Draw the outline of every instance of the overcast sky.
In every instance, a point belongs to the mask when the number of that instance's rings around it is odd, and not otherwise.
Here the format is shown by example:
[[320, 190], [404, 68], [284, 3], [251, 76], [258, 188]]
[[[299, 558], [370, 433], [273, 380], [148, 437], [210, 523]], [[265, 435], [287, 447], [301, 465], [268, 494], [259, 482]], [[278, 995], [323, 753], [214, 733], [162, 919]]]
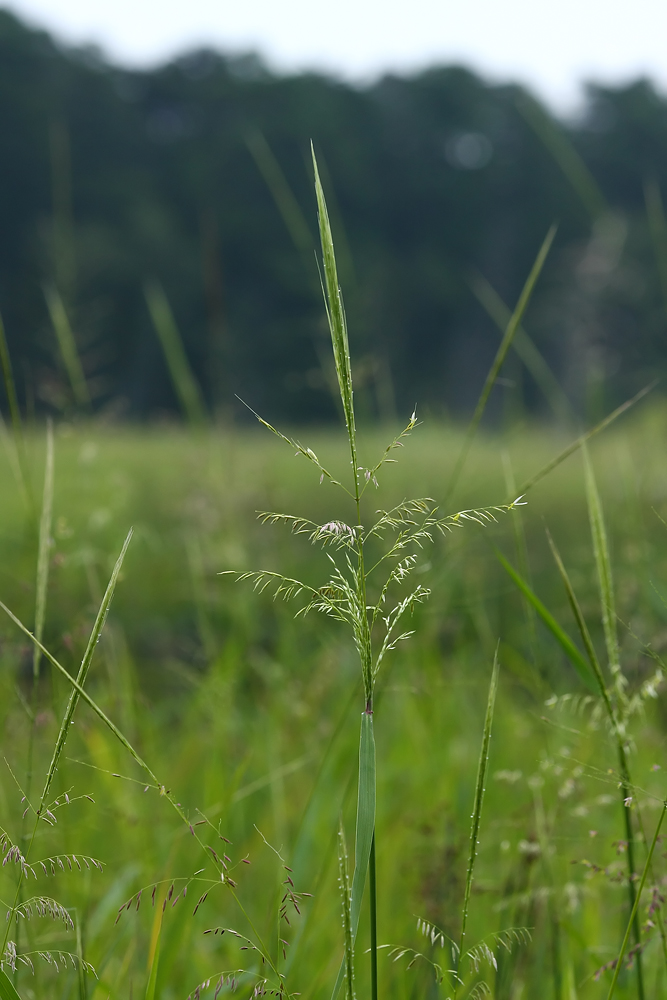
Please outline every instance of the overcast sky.
[[195, 45], [207, 44], [230, 50], [258, 49], [276, 69], [320, 68], [354, 79], [367, 79], [386, 69], [410, 70], [437, 62], [464, 62], [494, 81], [512, 79], [528, 83], [560, 111], [574, 110], [583, 79], [617, 82], [647, 73], [667, 92], [667, 0], [410, 0], [340, 0], [324, 3], [308, 0], [60, 0], [16, 0], [6, 5], [32, 23], [47, 27], [68, 42], [99, 44], [113, 59], [132, 65], [148, 66]]

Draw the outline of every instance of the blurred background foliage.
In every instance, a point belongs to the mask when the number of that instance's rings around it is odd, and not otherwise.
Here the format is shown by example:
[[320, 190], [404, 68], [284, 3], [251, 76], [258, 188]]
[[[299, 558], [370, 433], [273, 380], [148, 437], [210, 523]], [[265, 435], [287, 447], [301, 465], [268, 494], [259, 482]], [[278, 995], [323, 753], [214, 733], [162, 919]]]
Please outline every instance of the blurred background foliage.
[[[241, 414], [234, 392], [272, 419], [325, 422], [336, 416], [317, 267], [309, 142], [315, 144], [330, 201], [355, 355], [357, 402], [362, 419], [391, 419], [415, 404], [437, 416], [469, 414], [499, 342], [498, 329], [479, 301], [480, 289], [512, 306], [550, 223], [560, 223], [556, 241], [525, 325], [578, 415], [593, 419], [663, 370], [667, 363], [664, 304], [650, 221], [661, 223], [660, 188], [667, 180], [667, 102], [646, 79], [615, 88], [590, 85], [578, 119], [560, 123], [519, 86], [490, 84], [462, 67], [437, 67], [409, 77], [389, 75], [358, 88], [317, 73], [277, 77], [255, 55], [231, 56], [202, 49], [150, 70], [123, 70], [92, 49], [70, 49], [0, 10], [0, 303], [22, 408], [64, 414], [79, 404], [41, 287], [58, 290], [73, 332], [94, 410], [110, 418], [176, 417], [180, 406], [144, 296], [144, 283], [158, 281], [166, 293], [207, 412], [225, 420]], [[511, 357], [494, 392], [488, 419], [496, 421], [503, 409], [547, 416], [554, 408], [520, 359]]]

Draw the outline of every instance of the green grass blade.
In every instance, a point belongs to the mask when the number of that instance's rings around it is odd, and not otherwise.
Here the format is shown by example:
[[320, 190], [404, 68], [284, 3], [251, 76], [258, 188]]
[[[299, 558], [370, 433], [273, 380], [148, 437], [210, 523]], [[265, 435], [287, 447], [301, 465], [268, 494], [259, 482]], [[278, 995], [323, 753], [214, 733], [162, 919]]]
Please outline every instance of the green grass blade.
[[585, 444], [582, 449], [584, 461], [586, 489], [590, 525], [602, 608], [602, 618], [609, 668], [614, 679], [619, 696], [623, 693], [624, 681], [621, 672], [612, 571], [605, 523], [599, 494], [593, 470]]
[[347, 326], [341, 291], [339, 285], [332, 233], [324, 192], [321, 183], [314, 151], [312, 150], [320, 236], [324, 272], [323, 279], [325, 299], [337, 377], [349, 441], [355, 480], [355, 492], [358, 492], [358, 467], [356, 449], [356, 431], [353, 400], [353, 390]]
[[520, 487], [520, 495], [524, 495], [584, 444], [605, 429], [619, 417], [643, 398], [656, 386], [659, 380], [656, 379], [641, 390], [633, 397], [621, 405], [591, 429], [576, 439]]
[[22, 425], [15, 384], [8, 348], [3, 320], [0, 313], [0, 365], [2, 368], [3, 377], [11, 418], [13, 430], [18, 441], [22, 433]]
[[497, 650], [496, 648], [489, 691], [479, 759], [469, 845], [469, 853], [461, 925], [461, 930], [454, 985], [454, 998], [458, 991], [460, 966], [464, 953], [468, 914], [475, 864], [479, 842], [479, 833], [484, 795], [493, 717], [497, 690], [499, 669]]
[[615, 718], [599, 660], [582, 611], [561, 557], [555, 544], [549, 532], [547, 531], [548, 542], [565, 588], [569, 603], [583, 643], [596, 682], [597, 692], [604, 700], [610, 720], [614, 724]]
[[598, 686], [588, 663], [570, 637], [562, 628], [527, 583], [497, 549], [496, 555], [503, 567], [561, 647], [573, 666], [582, 681], [591, 692], [598, 693]]
[[644, 188], [645, 205], [661, 288], [665, 308], [667, 311], [667, 222], [665, 215], [663, 202], [659, 185], [656, 177], [645, 180]]
[[145, 1000], [155, 1000], [157, 979], [159, 967], [161, 939], [162, 923], [161, 920], [151, 963], [148, 983], [145, 996]]
[[11, 981], [2, 968], [0, 968], [0, 1000], [21, 1000], [21, 998]]
[[[352, 942], [356, 939], [366, 878], [375, 826], [376, 788], [376, 764], [372, 714], [364, 712], [361, 718], [357, 815], [355, 846], [355, 865], [351, 893], [350, 911]], [[332, 1000], [336, 1000], [345, 975], [345, 962], [342, 961], [332, 995]]]
[[295, 247], [308, 261], [310, 272], [312, 267], [312, 255], [314, 244], [310, 230], [297, 200], [284, 174], [263, 133], [255, 128], [245, 136], [246, 145], [272, 196]]
[[168, 301], [161, 284], [155, 280], [145, 283], [145, 297], [153, 325], [161, 345], [174, 388], [184, 416], [193, 427], [202, 426], [206, 421], [205, 409], [201, 392], [186, 355], [181, 337]]
[[[512, 346], [542, 392], [556, 418], [566, 423], [573, 419], [573, 410], [569, 400], [545, 359], [523, 327], [519, 326], [515, 335]], [[481, 274], [474, 274], [470, 281], [471, 289], [482, 306], [501, 332], [505, 332], [511, 318], [511, 311], [490, 283]]]
[[66, 742], [72, 720], [92, 662], [93, 656], [102, 632], [122, 566], [133, 533], [131, 529], [126, 538], [113, 570], [105, 593], [98, 611], [76, 679], [76, 685], [71, 692], [69, 701], [61, 723], [60, 731], [55, 745], [40, 802], [40, 812], [45, 802], [63, 750]]
[[454, 492], [478, 427], [484, 412], [491, 392], [520, 325], [556, 234], [556, 226], [552, 224], [540, 248], [530, 273], [525, 283], [518, 301], [505, 330], [502, 340], [488, 374], [466, 433], [462, 447], [455, 465], [445, 499], [445, 505]]
[[66, 370], [75, 402], [80, 407], [89, 409], [91, 402], [89, 391], [73, 333], [62, 298], [56, 287], [52, 285], [45, 285], [44, 292], [47, 306], [56, 336], [62, 360]]
[[[49, 558], [51, 539], [53, 495], [54, 485], [54, 440], [52, 423], [50, 419], [47, 425], [46, 454], [42, 509], [39, 533], [37, 573], [36, 582], [35, 636], [41, 643], [43, 636], [46, 607], [46, 601], [49, 570]], [[39, 675], [41, 653], [37, 645], [33, 650], [33, 676], [35, 680]]]
[[592, 218], [596, 219], [608, 212], [608, 205], [595, 179], [576, 149], [565, 133], [544, 111], [537, 102], [524, 92], [516, 101], [517, 108], [551, 154]]
[[667, 800], [663, 806], [646, 860], [640, 881], [619, 954], [616, 960], [613, 977], [606, 1000], [612, 1000], [631, 933], [636, 923], [641, 896], [651, 867], [652, 858], [657, 844], [660, 832], [667, 810]]

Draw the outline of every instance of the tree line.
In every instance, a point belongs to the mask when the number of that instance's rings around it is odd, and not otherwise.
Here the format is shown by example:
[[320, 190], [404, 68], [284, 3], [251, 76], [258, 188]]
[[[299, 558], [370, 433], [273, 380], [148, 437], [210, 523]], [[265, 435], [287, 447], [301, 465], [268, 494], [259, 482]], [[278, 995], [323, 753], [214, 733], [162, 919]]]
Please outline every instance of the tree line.
[[314, 143], [331, 210], [357, 376], [356, 397], [361, 419], [393, 419], [413, 409], [456, 416], [471, 411], [499, 343], [502, 329], [551, 223], [559, 225], [545, 270], [492, 400], [490, 420], [524, 414], [593, 416], [629, 395], [667, 367], [667, 235], [661, 197], [667, 183], [667, 101], [647, 79], [616, 87], [589, 86], [577, 120], [563, 121], [518, 85], [492, 85], [462, 66], [435, 67], [411, 76], [387, 75], [362, 87], [319, 74], [276, 75], [256, 56], [196, 50], [150, 70], [116, 66], [95, 49], [72, 49], [0, 10], [0, 307], [20, 405], [29, 412], [93, 410], [111, 418], [155, 418], [189, 410], [179, 372], [186, 372], [200, 411], [229, 420], [245, 413], [237, 395], [269, 419], [329, 421], [336, 413], [316, 255], [316, 225], [310, 145]]

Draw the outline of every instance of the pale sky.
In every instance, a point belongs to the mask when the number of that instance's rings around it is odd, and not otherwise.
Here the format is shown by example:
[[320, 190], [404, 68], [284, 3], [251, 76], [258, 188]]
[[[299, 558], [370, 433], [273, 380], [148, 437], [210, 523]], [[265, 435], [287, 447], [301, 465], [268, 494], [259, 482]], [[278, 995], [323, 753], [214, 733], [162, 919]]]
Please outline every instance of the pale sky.
[[111, 58], [132, 66], [149, 66], [194, 46], [204, 44], [232, 51], [257, 49], [276, 70], [324, 69], [354, 80], [366, 80], [387, 69], [408, 71], [434, 63], [464, 62], [491, 80], [516, 80], [527, 83], [556, 108], [567, 111], [575, 108], [581, 80], [618, 82], [648, 73], [667, 92], [667, 0], [360, 0], [337, 0], [325, 3], [308, 0], [76, 0], [12, 0], [7, 6], [30, 22], [50, 29], [66, 42], [98, 44]]

